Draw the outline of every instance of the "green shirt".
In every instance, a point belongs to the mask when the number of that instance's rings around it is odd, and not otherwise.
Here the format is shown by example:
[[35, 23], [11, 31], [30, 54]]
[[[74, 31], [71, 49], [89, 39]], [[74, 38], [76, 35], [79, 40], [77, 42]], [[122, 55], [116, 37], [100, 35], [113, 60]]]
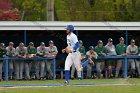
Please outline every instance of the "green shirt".
[[79, 48], [79, 52], [83, 54], [85, 54], [85, 48], [86, 47], [82, 46]]
[[[101, 48], [100, 49], [97, 45], [95, 48], [95, 52], [99, 55], [97, 56], [102, 56], [102, 52], [103, 53], [107, 54], [107, 50], [104, 46]], [[104, 62], [104, 59], [97, 59], [97, 62]]]
[[36, 48], [35, 47], [31, 49], [28, 47], [27, 49], [27, 53], [30, 54], [36, 54], [37, 52]]
[[124, 44], [117, 44], [116, 49], [117, 55], [120, 55], [126, 53], [126, 45]]
[[2, 50], [0, 48], [0, 56], [2, 59], [3, 55], [6, 55], [6, 51], [7, 53], [6, 49]]

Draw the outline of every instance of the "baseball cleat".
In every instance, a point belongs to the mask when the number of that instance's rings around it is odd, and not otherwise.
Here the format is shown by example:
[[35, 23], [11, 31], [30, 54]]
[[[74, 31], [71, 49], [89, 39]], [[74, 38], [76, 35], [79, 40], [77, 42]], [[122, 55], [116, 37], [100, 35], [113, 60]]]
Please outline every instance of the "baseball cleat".
[[66, 80], [64, 83], [64, 86], [68, 86], [69, 84], [68, 80], [67, 82]]

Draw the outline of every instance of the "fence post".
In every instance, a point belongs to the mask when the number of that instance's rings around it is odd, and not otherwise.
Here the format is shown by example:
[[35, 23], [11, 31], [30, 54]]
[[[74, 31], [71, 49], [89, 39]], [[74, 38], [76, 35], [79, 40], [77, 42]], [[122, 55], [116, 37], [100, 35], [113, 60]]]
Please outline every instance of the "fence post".
[[8, 81], [8, 57], [6, 57], [4, 58], [5, 66], [5, 73], [6, 71], [5, 76], [5, 80]]
[[56, 78], [56, 61], [54, 56], [53, 58], [53, 80], [57, 79]]
[[127, 76], [127, 60], [128, 60], [126, 56], [125, 55], [124, 62], [124, 77], [126, 80]]

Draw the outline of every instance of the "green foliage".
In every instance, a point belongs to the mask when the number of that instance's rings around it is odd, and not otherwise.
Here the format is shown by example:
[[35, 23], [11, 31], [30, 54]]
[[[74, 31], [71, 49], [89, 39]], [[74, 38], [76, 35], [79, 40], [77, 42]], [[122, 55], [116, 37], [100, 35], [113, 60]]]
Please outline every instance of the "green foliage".
[[46, 13], [47, 15], [46, 10], [47, 1], [45, 0], [13, 0], [14, 6], [20, 10], [22, 14], [23, 11], [24, 12], [23, 19], [23, 20], [28, 21], [38, 21], [36, 20], [41, 21], [45, 21], [46, 19]]
[[[140, 10], [139, 12], [140, 6], [140, 0], [56, 0], [54, 1], [55, 5], [55, 17], [56, 21], [140, 21]], [[47, 0], [12, 0], [14, 4], [14, 7], [18, 8], [21, 12], [21, 14], [24, 10], [25, 14], [22, 20], [33, 21], [45, 21], [47, 18], [46, 8]]]

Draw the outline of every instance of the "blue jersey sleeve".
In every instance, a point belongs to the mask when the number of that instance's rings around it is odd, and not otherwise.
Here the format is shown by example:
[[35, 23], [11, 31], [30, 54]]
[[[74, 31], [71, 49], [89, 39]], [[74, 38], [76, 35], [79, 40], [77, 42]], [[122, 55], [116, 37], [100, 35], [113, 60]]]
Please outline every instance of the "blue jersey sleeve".
[[80, 46], [79, 42], [77, 42], [73, 48], [75, 50], [77, 50]]

